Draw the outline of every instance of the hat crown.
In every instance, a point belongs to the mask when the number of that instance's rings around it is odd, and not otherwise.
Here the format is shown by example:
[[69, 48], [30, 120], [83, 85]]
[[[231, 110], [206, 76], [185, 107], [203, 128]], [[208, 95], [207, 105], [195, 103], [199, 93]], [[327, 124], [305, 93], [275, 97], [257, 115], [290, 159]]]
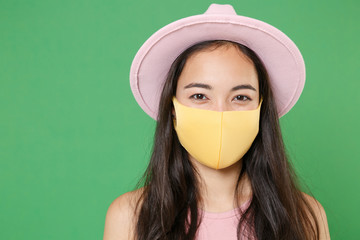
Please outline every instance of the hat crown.
[[236, 12], [232, 6], [228, 4], [211, 4], [205, 13], [206, 14], [216, 14], [233, 15], [237, 15]]

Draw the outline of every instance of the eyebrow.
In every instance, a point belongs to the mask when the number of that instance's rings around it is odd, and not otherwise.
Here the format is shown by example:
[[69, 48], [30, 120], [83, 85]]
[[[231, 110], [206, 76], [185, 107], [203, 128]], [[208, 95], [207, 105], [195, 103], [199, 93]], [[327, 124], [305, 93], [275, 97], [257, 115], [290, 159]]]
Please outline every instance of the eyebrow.
[[[210, 90], [213, 88], [210, 85], [201, 83], [190, 83], [184, 87], [184, 89], [193, 88], [195, 87], [202, 88]], [[242, 89], [247, 89], [255, 91], [257, 90], [252, 86], [249, 84], [241, 84], [243, 85], [238, 85], [232, 88], [231, 91], [234, 91]]]
[[242, 84], [244, 85], [239, 85], [232, 88], [231, 91], [234, 91], [242, 89], [249, 89], [255, 91], [257, 90], [252, 86], [249, 84]]

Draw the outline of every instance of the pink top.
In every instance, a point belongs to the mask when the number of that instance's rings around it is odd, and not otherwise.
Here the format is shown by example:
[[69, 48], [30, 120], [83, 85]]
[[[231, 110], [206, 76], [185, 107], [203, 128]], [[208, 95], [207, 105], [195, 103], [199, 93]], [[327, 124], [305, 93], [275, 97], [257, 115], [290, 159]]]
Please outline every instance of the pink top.
[[[207, 212], [203, 211], [203, 218], [198, 230], [197, 240], [237, 240], [237, 228], [240, 217], [240, 209], [244, 212], [250, 203], [250, 199], [240, 206], [240, 208], [235, 209], [226, 212], [218, 213]], [[251, 239], [244, 233], [240, 239]]]

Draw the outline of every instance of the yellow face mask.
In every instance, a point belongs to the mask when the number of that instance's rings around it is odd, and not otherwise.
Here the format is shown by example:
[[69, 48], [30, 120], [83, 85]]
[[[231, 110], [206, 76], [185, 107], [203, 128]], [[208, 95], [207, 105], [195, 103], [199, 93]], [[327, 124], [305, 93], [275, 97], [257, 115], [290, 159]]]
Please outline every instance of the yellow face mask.
[[176, 116], [176, 121], [174, 118], [174, 125], [181, 145], [186, 149], [188, 153], [198, 161], [203, 164], [214, 169], [221, 169], [229, 166], [240, 160], [249, 149], [258, 133], [259, 126], [260, 111], [262, 100], [257, 109], [253, 110], [239, 111], [227, 111], [221, 112], [188, 107], [180, 104], [174, 96], [173, 100]]

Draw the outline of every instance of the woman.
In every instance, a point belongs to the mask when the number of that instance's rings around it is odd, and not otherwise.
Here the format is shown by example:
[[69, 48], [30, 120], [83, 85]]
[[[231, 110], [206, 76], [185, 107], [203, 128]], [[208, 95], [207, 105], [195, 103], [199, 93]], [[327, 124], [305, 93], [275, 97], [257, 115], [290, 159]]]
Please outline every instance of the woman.
[[205, 14], [179, 20], [159, 30], [144, 44], [135, 57], [131, 71], [132, 90], [136, 99], [145, 112], [158, 121], [155, 136], [153, 153], [143, 180], [144, 187], [120, 196], [109, 206], [105, 226], [104, 239], [299, 239], [330, 239], [325, 212], [321, 205], [313, 198], [300, 191], [296, 180], [296, 176], [287, 159], [280, 131], [278, 118], [290, 110], [300, 95], [304, 84], [305, 76], [303, 59], [295, 44], [276, 28], [257, 20], [238, 16], [230, 5], [220, 5], [212, 4]]

